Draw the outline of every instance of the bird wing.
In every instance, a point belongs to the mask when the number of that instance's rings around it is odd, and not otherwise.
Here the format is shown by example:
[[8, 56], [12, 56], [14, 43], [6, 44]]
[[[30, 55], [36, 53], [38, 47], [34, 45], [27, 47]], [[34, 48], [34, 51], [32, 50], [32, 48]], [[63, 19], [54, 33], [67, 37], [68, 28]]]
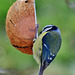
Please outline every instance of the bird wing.
[[58, 34], [54, 32], [52, 33], [51, 31], [50, 33], [48, 32], [42, 39], [42, 60], [41, 58], [42, 63], [40, 64], [44, 63], [48, 63], [49, 64], [55, 57], [60, 48], [61, 44], [61, 36]]

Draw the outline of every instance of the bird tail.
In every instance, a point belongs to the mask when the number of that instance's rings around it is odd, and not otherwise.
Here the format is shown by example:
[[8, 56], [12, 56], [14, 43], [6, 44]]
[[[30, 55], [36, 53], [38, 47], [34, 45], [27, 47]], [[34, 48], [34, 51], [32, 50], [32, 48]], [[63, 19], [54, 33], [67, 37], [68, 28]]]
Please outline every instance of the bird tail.
[[44, 69], [41, 65], [39, 72], [39, 74], [37, 75], [43, 75]]

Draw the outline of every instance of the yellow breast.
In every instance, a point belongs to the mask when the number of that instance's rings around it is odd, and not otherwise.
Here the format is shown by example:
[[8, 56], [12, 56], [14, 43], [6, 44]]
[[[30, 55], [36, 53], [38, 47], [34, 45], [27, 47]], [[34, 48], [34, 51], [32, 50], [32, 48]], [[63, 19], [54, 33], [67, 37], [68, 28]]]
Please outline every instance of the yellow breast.
[[41, 62], [40, 64], [40, 58], [42, 51], [42, 40], [43, 36], [48, 32], [45, 32], [41, 34], [40, 35], [33, 45], [33, 54], [35, 59], [40, 66]]

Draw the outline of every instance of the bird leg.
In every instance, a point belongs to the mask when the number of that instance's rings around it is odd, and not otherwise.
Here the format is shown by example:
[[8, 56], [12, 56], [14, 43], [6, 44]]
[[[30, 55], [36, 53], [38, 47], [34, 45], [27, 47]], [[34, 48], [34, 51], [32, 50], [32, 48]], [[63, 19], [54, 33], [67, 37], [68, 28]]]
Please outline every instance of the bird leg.
[[35, 36], [33, 42], [35, 42], [38, 37], [38, 32], [39, 24], [36, 24], [36, 31]]

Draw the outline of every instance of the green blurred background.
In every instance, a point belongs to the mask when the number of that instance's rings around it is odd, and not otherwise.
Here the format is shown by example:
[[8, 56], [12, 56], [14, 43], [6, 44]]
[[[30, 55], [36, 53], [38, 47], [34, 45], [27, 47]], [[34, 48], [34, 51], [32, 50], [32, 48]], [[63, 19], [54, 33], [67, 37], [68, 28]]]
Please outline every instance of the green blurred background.
[[[60, 50], [56, 58], [49, 66], [46, 70], [45, 69], [44, 75], [75, 75], [75, 8], [69, 8], [70, 4], [69, 7], [65, 1], [69, 1], [67, 0], [36, 0], [36, 4], [37, 18], [39, 26], [39, 32], [40, 32], [42, 28], [46, 25], [53, 24], [59, 27], [61, 31], [62, 41], [62, 45]], [[38, 69], [39, 69], [37, 64], [35, 60], [34, 60], [32, 55], [30, 55], [24, 54], [12, 47], [8, 38], [6, 34], [5, 25], [6, 16], [9, 8], [16, 0], [0, 0], [0, 75], [38, 75]], [[73, 2], [73, 6], [75, 0], [70, 0], [70, 1]]]

